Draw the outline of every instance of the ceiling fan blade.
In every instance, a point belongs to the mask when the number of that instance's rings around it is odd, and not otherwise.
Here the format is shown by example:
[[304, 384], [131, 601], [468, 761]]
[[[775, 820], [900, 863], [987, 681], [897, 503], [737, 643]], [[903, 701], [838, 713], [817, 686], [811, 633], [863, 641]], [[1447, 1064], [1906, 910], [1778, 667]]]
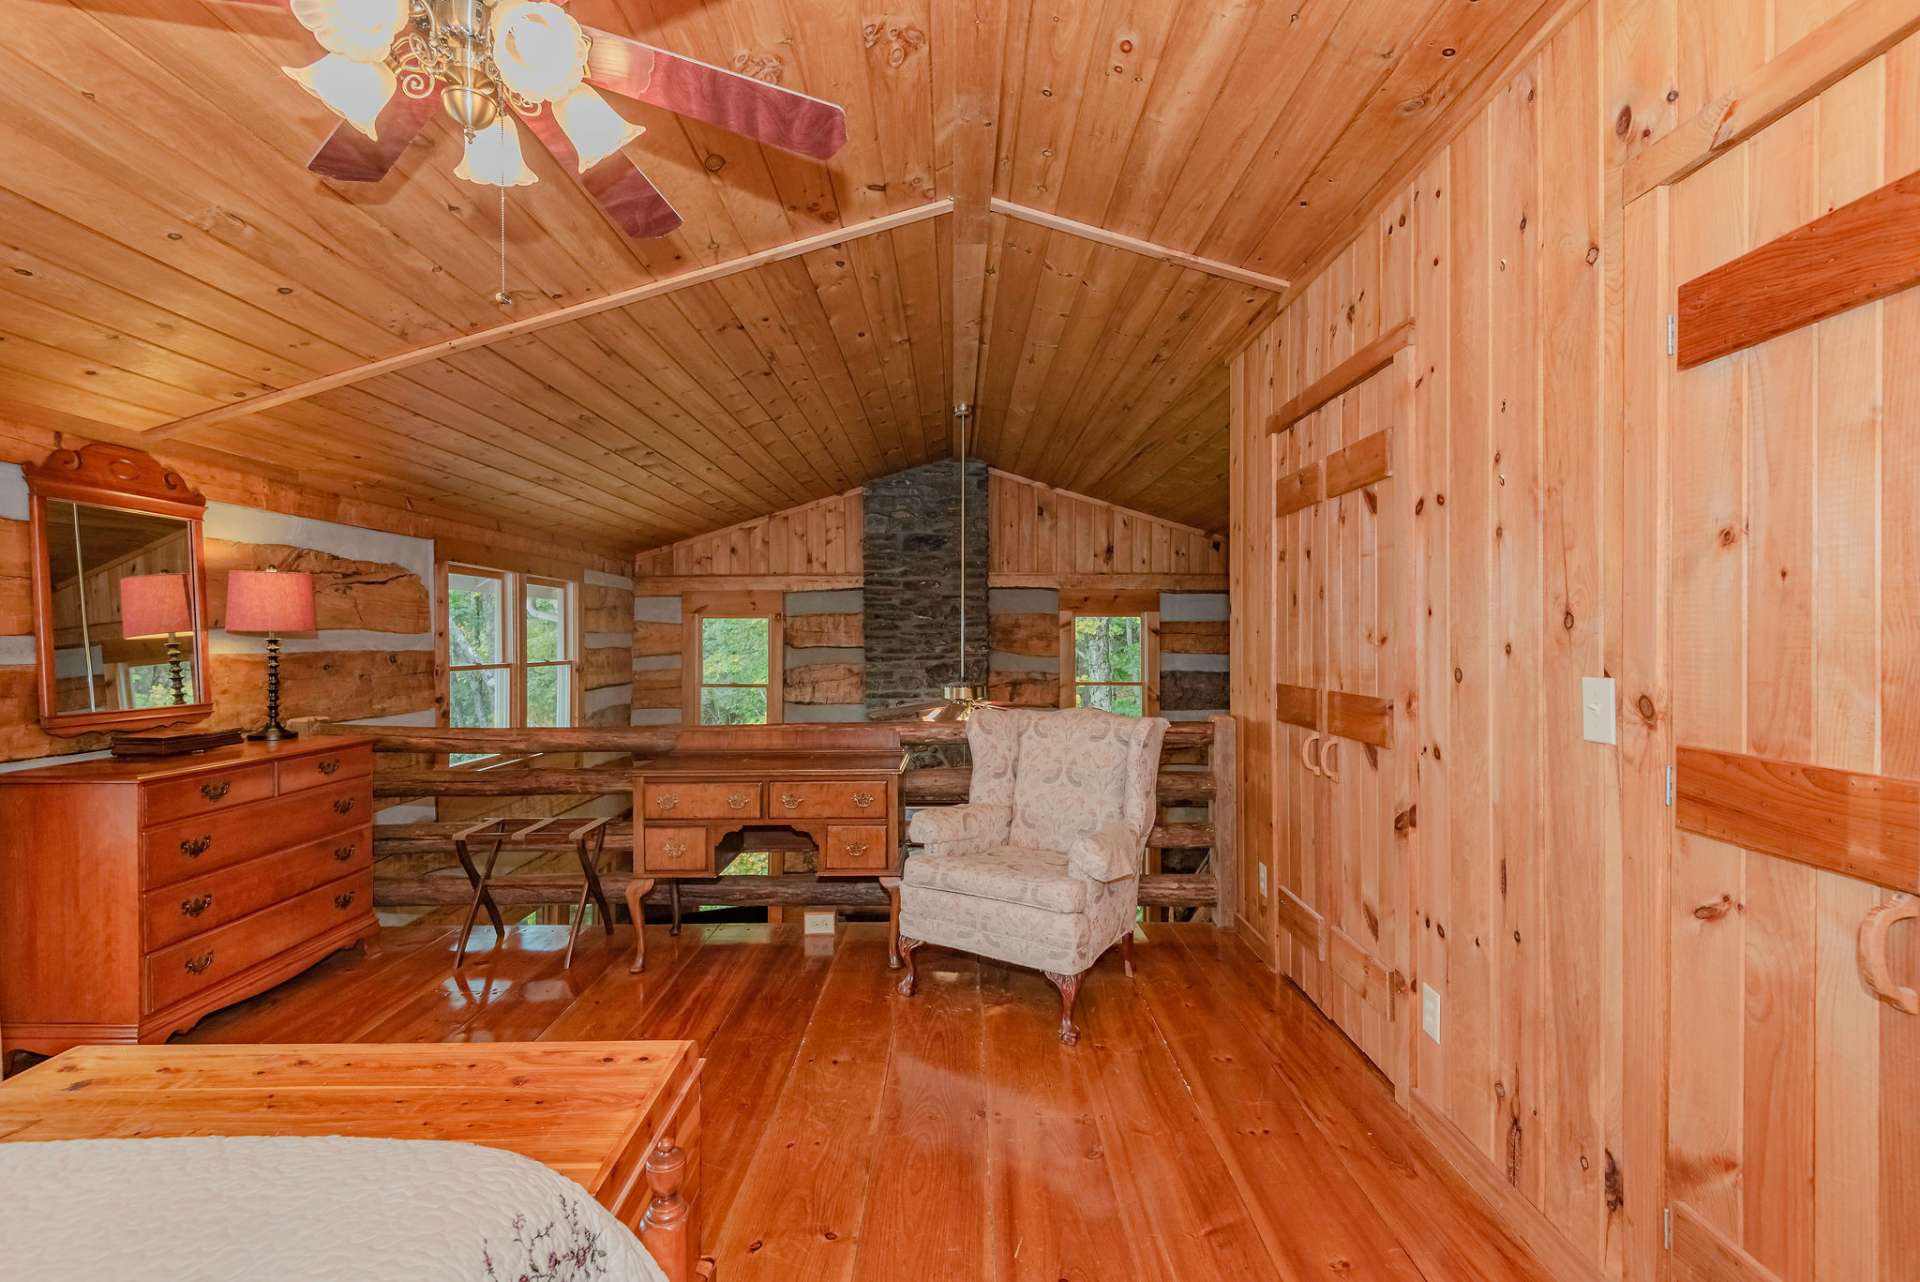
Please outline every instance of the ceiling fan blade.
[[383, 179], [437, 109], [440, 97], [435, 93], [418, 100], [398, 91], [379, 115], [375, 124], [378, 140], [371, 139], [352, 125], [341, 121], [308, 161], [308, 169], [324, 177], [351, 182], [376, 182]]
[[583, 26], [591, 43], [586, 80], [599, 87], [678, 114], [693, 117], [772, 146], [823, 160], [832, 157], [847, 141], [846, 115], [838, 105], [694, 60], [621, 35]]
[[531, 113], [518, 113], [521, 120], [548, 150], [567, 174], [573, 175], [620, 228], [630, 237], [647, 238], [667, 235], [679, 227], [684, 220], [660, 192], [629, 158], [616, 151], [580, 175], [578, 155], [550, 107]]

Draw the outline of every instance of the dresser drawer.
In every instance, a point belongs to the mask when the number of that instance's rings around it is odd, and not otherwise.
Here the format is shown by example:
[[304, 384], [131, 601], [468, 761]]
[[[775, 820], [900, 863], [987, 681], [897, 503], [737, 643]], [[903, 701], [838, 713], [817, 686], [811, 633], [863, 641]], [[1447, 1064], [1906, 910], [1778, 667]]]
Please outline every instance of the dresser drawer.
[[373, 768], [373, 755], [370, 745], [357, 745], [334, 751], [317, 753], [275, 763], [277, 790], [282, 795], [371, 775]]
[[822, 854], [820, 868], [822, 872], [883, 872], [890, 866], [886, 825], [835, 825], [829, 825], [827, 847]]
[[649, 819], [675, 820], [686, 819], [744, 819], [761, 817], [761, 786], [756, 783], [648, 783], [643, 785], [643, 815]]
[[318, 887], [292, 899], [148, 955], [145, 962], [144, 1013], [151, 1013], [234, 977], [253, 966], [319, 935], [332, 927], [367, 915], [372, 895], [372, 871], [364, 870]]
[[327, 882], [372, 867], [371, 829], [363, 828], [301, 845], [146, 893], [143, 902], [143, 926], [147, 951], [163, 948], [290, 899]]
[[887, 814], [887, 791], [884, 783], [876, 781], [861, 782], [776, 782], [768, 786], [768, 817], [861, 819], [869, 816], [883, 820]]
[[175, 780], [148, 783], [143, 790], [143, 823], [150, 825], [188, 816], [212, 814], [274, 795], [274, 766], [270, 763], [259, 763]]
[[711, 856], [705, 829], [698, 827], [664, 827], [649, 825], [644, 829], [644, 870], [648, 872], [671, 873], [700, 873], [710, 871]]
[[371, 821], [371, 782], [365, 778], [312, 790], [234, 810], [175, 822], [146, 830], [141, 836], [142, 878], [146, 889], [168, 885], [263, 854], [331, 834], [352, 831]]

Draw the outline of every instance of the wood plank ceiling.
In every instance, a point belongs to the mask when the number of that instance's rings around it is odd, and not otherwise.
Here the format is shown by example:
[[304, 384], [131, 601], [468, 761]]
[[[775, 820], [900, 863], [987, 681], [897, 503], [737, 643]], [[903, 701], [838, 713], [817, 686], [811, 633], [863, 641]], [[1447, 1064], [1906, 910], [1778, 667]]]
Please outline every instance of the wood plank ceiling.
[[318, 53], [286, 13], [216, 0], [0, 0], [8, 31], [0, 68], [0, 417], [55, 429], [93, 423], [123, 438], [221, 405], [951, 196], [957, 211], [178, 433], [164, 444], [182, 460], [217, 450], [316, 488], [568, 534], [599, 550], [634, 551], [820, 497], [951, 451], [951, 405], [975, 401], [976, 451], [1003, 469], [1208, 529], [1225, 526], [1228, 382], [1221, 360], [1274, 301], [1273, 293], [987, 212], [989, 195], [1267, 274], [1301, 277], [1394, 169], [1446, 131], [1455, 105], [1546, 19], [1551, 0], [911, 0], [882, 15], [843, 0], [575, 0], [580, 19], [844, 104], [851, 142], [825, 166], [621, 99], [647, 133], [627, 150], [687, 219], [670, 238], [628, 241], [537, 146], [526, 153], [541, 181], [507, 195], [509, 313], [496, 306], [500, 209], [496, 193], [454, 180], [458, 134], [438, 119], [381, 185], [323, 182], [303, 166], [332, 117], [277, 70]]

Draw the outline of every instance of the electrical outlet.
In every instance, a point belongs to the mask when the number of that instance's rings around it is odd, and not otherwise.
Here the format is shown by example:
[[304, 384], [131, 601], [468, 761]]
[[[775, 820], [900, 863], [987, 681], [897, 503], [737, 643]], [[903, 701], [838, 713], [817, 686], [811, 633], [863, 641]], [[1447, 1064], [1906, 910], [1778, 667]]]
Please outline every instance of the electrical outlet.
[[1431, 986], [1422, 982], [1422, 1026], [1424, 1034], [1437, 1044], [1441, 1041], [1441, 998], [1439, 992]]
[[1259, 892], [1263, 897], [1269, 894], [1268, 879], [1268, 867], [1263, 861], [1257, 864], [1257, 879]]
[[1581, 690], [1583, 721], [1583, 737], [1588, 742], [1611, 745], [1616, 743], [1615, 684], [1613, 678], [1597, 677], [1583, 677]]
[[831, 911], [817, 911], [809, 910], [804, 913], [804, 933], [810, 935], [832, 935], [835, 930], [837, 914]]

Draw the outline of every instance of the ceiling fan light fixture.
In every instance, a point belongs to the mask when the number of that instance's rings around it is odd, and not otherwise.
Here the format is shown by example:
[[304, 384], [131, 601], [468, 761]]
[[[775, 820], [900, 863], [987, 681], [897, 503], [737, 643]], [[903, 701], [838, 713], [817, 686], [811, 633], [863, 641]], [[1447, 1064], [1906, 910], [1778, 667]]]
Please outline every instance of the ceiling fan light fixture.
[[535, 102], [557, 101], [581, 85], [585, 76], [588, 42], [578, 23], [558, 5], [547, 0], [509, 0], [496, 8], [492, 22], [492, 56], [500, 78], [513, 93]]
[[329, 53], [317, 62], [305, 67], [283, 67], [282, 71], [338, 115], [370, 138], [377, 141], [376, 121], [396, 91], [396, 76], [384, 62], [360, 62], [339, 53]]
[[476, 184], [503, 187], [527, 186], [537, 182], [537, 177], [525, 163], [517, 129], [507, 117], [501, 116], [494, 126], [476, 131], [467, 138], [463, 160], [454, 172], [456, 177]]
[[292, 14], [328, 51], [359, 62], [381, 62], [388, 56], [394, 40], [409, 19], [408, 0], [291, 0]]
[[644, 128], [626, 120], [594, 89], [583, 84], [553, 104], [557, 122], [573, 147], [577, 157], [579, 172], [584, 173], [644, 133]]

